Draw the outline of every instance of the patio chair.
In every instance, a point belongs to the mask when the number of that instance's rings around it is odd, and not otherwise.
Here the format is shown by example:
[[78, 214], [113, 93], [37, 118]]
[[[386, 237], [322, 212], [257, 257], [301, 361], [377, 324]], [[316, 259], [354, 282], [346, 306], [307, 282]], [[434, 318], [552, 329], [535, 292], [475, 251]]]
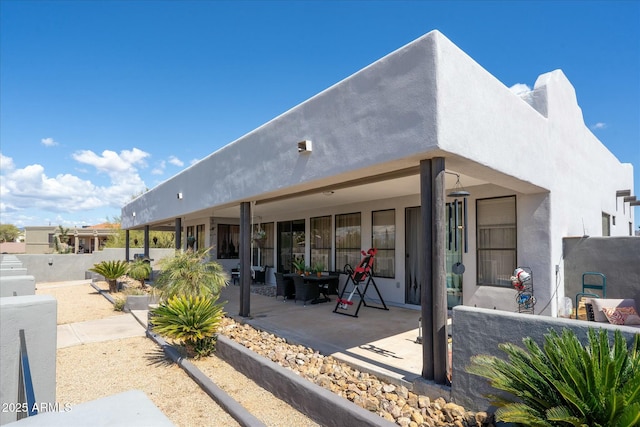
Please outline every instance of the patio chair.
[[303, 301], [303, 304], [306, 305], [306, 302], [310, 300], [317, 300], [320, 294], [318, 284], [310, 283], [308, 284], [304, 282], [304, 277], [296, 275], [297, 276], [293, 276], [293, 282], [295, 289], [294, 303], [299, 300]]
[[291, 289], [293, 286], [290, 280], [286, 279], [282, 273], [277, 272], [275, 273], [276, 285], [276, 298], [281, 295], [284, 303], [288, 297], [293, 294], [293, 290]]

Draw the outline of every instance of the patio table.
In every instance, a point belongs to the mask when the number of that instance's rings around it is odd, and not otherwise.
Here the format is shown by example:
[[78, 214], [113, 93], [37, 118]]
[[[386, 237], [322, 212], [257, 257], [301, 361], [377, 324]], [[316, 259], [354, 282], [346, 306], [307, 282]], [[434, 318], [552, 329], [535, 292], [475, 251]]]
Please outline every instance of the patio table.
[[[331, 300], [328, 295], [333, 291], [333, 293], [337, 294], [337, 288], [339, 277], [338, 275], [324, 275], [318, 276], [315, 274], [308, 275], [304, 275], [304, 282], [310, 284], [314, 284], [318, 286], [320, 292], [324, 297], [313, 300], [310, 304], [314, 304], [326, 302], [330, 302]], [[289, 273], [284, 275], [285, 278], [289, 278], [299, 275], [295, 273]]]

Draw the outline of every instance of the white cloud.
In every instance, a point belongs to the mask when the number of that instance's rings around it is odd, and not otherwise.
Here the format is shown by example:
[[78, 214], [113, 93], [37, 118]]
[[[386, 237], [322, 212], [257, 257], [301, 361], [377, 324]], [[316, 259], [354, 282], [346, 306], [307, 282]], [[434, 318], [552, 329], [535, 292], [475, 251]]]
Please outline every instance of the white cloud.
[[200, 161], [200, 159], [193, 159], [190, 161], [190, 165], [193, 165]]
[[185, 163], [178, 158], [172, 155], [168, 157], [170, 158], [169, 159], [168, 162], [173, 165], [180, 167], [183, 167]]
[[76, 161], [93, 166], [100, 172], [104, 172], [110, 175], [126, 171], [132, 168], [135, 170], [135, 166], [146, 167], [145, 158], [149, 157], [150, 154], [135, 148], [132, 150], [122, 150], [119, 154], [110, 150], [104, 150], [101, 156], [89, 150], [83, 150], [75, 152], [72, 156]]
[[519, 83], [515, 84], [509, 88], [514, 94], [519, 95], [525, 94], [531, 92], [531, 88], [527, 85], [522, 83]]
[[[96, 185], [92, 180], [83, 178], [67, 173], [51, 177], [47, 176], [44, 167], [39, 164], [34, 164], [15, 170], [12, 158], [0, 154], [2, 168], [0, 176], [0, 192], [2, 199], [0, 206], [4, 222], [19, 225], [45, 225], [54, 218], [54, 223], [67, 223], [66, 218], [75, 213], [87, 214], [87, 221], [91, 221], [97, 214], [88, 212], [97, 209], [109, 209], [118, 210], [134, 196], [145, 190], [146, 186], [137, 169], [146, 167], [145, 159], [151, 155], [143, 151], [135, 148], [131, 150], [123, 150], [119, 154], [113, 151], [105, 150], [100, 156], [87, 150], [77, 152], [72, 155], [73, 159], [84, 165], [91, 166], [100, 173], [106, 174], [110, 181], [105, 185]], [[30, 218], [36, 211], [45, 223]], [[85, 221], [75, 222], [79, 225]]]
[[49, 147], [58, 145], [58, 141], [57, 143], [53, 138], [49, 137], [47, 138], [45, 138], [41, 139], [41, 140], [42, 145]]
[[14, 167], [13, 159], [10, 157], [3, 155], [0, 151], [0, 170], [4, 171], [13, 170], [15, 166]]
[[591, 126], [591, 129], [594, 130], [604, 129], [608, 127], [606, 123], [600, 122], [598, 122]]
[[155, 168], [151, 170], [151, 174], [154, 175], [160, 175], [164, 174], [165, 166], [166, 168], [166, 162], [164, 161], [160, 161], [158, 165]]

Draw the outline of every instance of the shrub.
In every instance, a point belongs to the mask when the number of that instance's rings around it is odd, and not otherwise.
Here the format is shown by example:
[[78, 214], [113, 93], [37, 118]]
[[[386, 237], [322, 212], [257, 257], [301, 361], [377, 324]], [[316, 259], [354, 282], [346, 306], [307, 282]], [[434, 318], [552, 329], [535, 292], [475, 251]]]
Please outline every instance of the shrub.
[[160, 271], [155, 281], [155, 290], [160, 293], [163, 300], [176, 295], [207, 296], [218, 295], [222, 287], [226, 286], [228, 276], [219, 263], [206, 260], [210, 249], [202, 249], [197, 251], [191, 251], [177, 252], [175, 257], [165, 258], [159, 261]]
[[127, 270], [127, 275], [134, 279], [139, 281], [141, 287], [144, 287], [146, 278], [147, 280], [150, 276], [152, 271], [151, 263], [147, 260], [143, 259], [137, 259], [129, 263]]
[[217, 304], [218, 295], [207, 297], [187, 295], [177, 295], [171, 297], [152, 310], [152, 327], [153, 331], [170, 339], [175, 340], [184, 345], [187, 351], [187, 356], [194, 356], [198, 357], [210, 354], [213, 350], [214, 339], [224, 314], [222, 304]]
[[496, 420], [531, 426], [638, 426], [640, 422], [640, 334], [636, 334], [634, 341], [628, 349], [625, 340], [619, 330], [615, 331], [613, 344], [611, 348], [606, 330], [596, 331], [590, 328], [588, 332], [588, 344], [583, 347], [573, 332], [565, 328], [560, 337], [553, 329], [545, 337], [545, 342], [542, 349], [529, 337], [522, 340], [528, 352], [510, 342], [498, 345], [508, 356], [508, 361], [490, 355], [478, 355], [473, 357], [467, 372], [487, 378], [494, 388], [508, 392], [513, 397], [489, 396], [497, 407]]
[[94, 267], [88, 270], [101, 275], [106, 279], [109, 285], [109, 292], [113, 293], [117, 292], [117, 284], [116, 280], [127, 273], [128, 263], [124, 261], [119, 260], [115, 261], [112, 260], [108, 261], [103, 261], [94, 265]]
[[114, 311], [116, 311], [120, 312], [124, 310], [124, 307], [126, 303], [126, 297], [124, 298], [120, 297], [116, 297], [114, 300]]

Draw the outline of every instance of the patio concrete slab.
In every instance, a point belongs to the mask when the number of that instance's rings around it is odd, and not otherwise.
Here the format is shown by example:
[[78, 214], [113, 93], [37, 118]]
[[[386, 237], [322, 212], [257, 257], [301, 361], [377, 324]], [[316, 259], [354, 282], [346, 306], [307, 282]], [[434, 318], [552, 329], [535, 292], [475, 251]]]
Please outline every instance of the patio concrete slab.
[[[356, 366], [364, 370], [389, 379], [412, 381], [422, 374], [422, 345], [415, 343], [418, 336], [418, 321], [421, 315], [421, 310], [389, 306], [389, 311], [363, 306], [359, 310], [357, 318], [334, 313], [336, 305], [336, 296], [332, 296], [330, 302], [312, 305], [290, 300], [283, 302], [282, 297], [275, 298], [252, 293], [250, 301], [250, 317], [239, 317], [240, 287], [232, 285], [222, 289], [220, 301], [226, 301], [225, 308], [227, 315], [237, 320], [285, 338], [291, 342], [307, 346]], [[357, 301], [346, 312], [350, 314], [356, 313]], [[372, 301], [367, 304], [379, 306]]]

